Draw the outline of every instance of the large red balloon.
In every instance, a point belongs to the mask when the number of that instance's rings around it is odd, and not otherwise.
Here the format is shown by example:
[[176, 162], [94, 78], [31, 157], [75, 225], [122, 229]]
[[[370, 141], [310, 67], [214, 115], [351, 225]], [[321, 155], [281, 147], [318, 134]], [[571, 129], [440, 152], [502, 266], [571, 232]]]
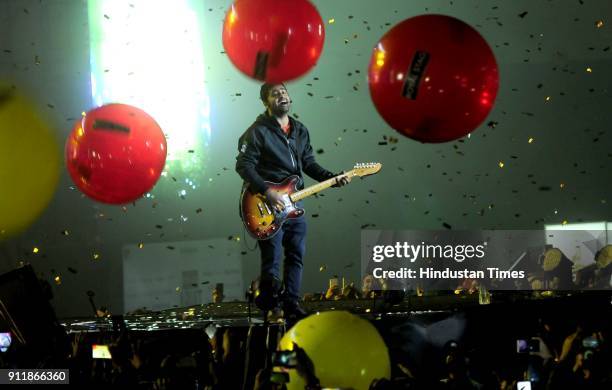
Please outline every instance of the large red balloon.
[[272, 83], [278, 83], [298, 78], [310, 70], [316, 63], [322, 51], [325, 35], [324, 24], [316, 8], [308, 0], [237, 0], [228, 11], [223, 28], [223, 45], [232, 63], [244, 74], [255, 79]]
[[165, 137], [160, 127], [152, 117], [142, 110], [132, 106], [121, 104], [109, 104], [92, 110], [76, 123], [66, 143], [65, 152], [66, 165], [74, 183], [88, 196], [103, 203], [120, 204], [132, 202], [140, 197], [155, 185], [165, 165], [167, 146]]
[[493, 106], [498, 90], [498, 68], [493, 52], [479, 33], [469, 25], [455, 18], [442, 15], [422, 15], [401, 22], [386, 33], [374, 48], [369, 67], [368, 79], [371, 97], [378, 111], [388, 124], [399, 132], [415, 140], [434, 143], [450, 141], [461, 137], [476, 129], [484, 120]]

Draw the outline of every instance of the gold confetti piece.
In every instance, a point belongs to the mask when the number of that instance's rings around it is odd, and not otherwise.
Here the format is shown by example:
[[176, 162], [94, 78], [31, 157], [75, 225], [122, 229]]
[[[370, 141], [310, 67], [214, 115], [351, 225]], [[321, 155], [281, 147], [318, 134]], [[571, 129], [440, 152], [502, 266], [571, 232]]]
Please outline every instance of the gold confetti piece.
[[565, 184], [564, 183], [560, 183], [560, 187], [562, 190], [565, 186]]
[[94, 253], [93, 255], [93, 259], [96, 260], [97, 260], [101, 257], [100, 256], [98, 253]]
[[84, 118], [86, 116], [86, 112], [83, 111], [81, 114]]
[[567, 225], [568, 223], [568, 221], [567, 220], [563, 220], [562, 225]]
[[534, 139], [535, 138], [530, 137], [528, 140], [529, 145], [530, 144], [533, 143]]
[[503, 168], [504, 167], [504, 163], [501, 161], [500, 160], [498, 164], [500, 168]]
[[548, 95], [545, 99], [545, 101], [548, 101], [546, 102], [550, 101], [551, 97], [549, 96]]
[[180, 287], [176, 287], [176, 292], [180, 292], [181, 288]]
[[35, 58], [35, 65], [40, 65], [40, 61], [39, 56], [36, 55]]
[[321, 265], [319, 269], [319, 272], [322, 272], [326, 270], [326, 265]]
[[139, 249], [141, 249], [145, 246], [144, 245], [143, 243], [139, 243], [138, 246]]
[[367, 313], [371, 312], [371, 309], [369, 308], [364, 311]]
[[597, 20], [595, 23], [596, 28], [600, 28], [603, 27], [604, 23], [603, 20]]
[[588, 67], [586, 68], [586, 72], [591, 73], [592, 73], [592, 68]]
[[333, 24], [335, 21], [335, 19], [333, 18], [329, 19], [328, 22], [329, 24]]
[[54, 280], [57, 285], [61, 285], [61, 278], [58, 274], [57, 276], [55, 276]]
[[62, 233], [63, 235], [68, 236], [69, 234], [68, 230], [63, 230]]
[[237, 236], [236, 239], [236, 241], [240, 241], [240, 237]]
[[33, 248], [33, 253], [38, 253], [39, 251], [40, 250], [36, 247]]

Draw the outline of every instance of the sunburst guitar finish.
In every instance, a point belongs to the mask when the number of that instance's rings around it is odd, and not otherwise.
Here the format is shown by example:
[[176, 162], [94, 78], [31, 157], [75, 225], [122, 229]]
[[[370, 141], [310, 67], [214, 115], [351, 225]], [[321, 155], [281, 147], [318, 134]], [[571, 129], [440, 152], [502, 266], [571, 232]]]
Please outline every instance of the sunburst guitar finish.
[[284, 209], [278, 212], [270, 206], [265, 195], [253, 192], [246, 186], [241, 195], [241, 215], [246, 228], [250, 235], [256, 239], [261, 240], [269, 239], [278, 233], [285, 221], [304, 215], [304, 209], [296, 206], [296, 202], [302, 199], [334, 185], [341, 176], [353, 177], [357, 176], [362, 177], [377, 173], [383, 166], [379, 163], [370, 163], [366, 164], [358, 164], [350, 171], [304, 189], [298, 191], [299, 176], [290, 176], [281, 183], [265, 182], [270, 189], [280, 194], [284, 202]]

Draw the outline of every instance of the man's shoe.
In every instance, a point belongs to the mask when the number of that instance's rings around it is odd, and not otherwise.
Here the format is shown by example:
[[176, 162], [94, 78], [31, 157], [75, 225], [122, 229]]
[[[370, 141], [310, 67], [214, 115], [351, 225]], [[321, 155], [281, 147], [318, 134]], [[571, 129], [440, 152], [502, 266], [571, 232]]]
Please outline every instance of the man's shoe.
[[298, 320], [307, 317], [308, 313], [296, 302], [288, 302], [283, 305], [283, 309], [285, 318]]

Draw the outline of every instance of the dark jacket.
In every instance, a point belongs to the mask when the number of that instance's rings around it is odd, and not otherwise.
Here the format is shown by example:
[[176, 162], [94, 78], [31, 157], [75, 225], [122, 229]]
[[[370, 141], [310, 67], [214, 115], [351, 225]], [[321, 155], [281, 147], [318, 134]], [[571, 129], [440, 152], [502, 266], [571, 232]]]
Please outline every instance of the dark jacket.
[[263, 181], [280, 182], [293, 174], [302, 177], [301, 170], [316, 181], [324, 181], [334, 176], [334, 174], [321, 167], [315, 160], [307, 128], [300, 122], [289, 116], [291, 130], [289, 136], [287, 137], [274, 117], [262, 113], [239, 139], [238, 147], [239, 153], [237, 157], [236, 170], [245, 182], [249, 183], [255, 192], [264, 193], [268, 187]]

